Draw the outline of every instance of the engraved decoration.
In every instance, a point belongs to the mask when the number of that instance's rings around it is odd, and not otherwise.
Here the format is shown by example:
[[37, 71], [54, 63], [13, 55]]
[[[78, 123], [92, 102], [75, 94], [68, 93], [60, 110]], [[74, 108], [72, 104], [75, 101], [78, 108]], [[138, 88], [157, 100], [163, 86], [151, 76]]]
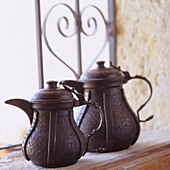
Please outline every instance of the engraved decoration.
[[44, 160], [44, 162], [46, 161], [47, 149], [47, 144], [48, 128], [48, 124], [46, 122], [49, 118], [48, 114], [41, 114], [41, 118], [35, 118], [38, 119], [36, 125], [33, 130], [33, 131], [29, 136], [27, 140], [28, 140], [26, 147], [26, 152], [31, 160]]
[[70, 115], [59, 115], [60, 123], [60, 128], [62, 128], [62, 132], [61, 137], [59, 133], [59, 136], [57, 137], [59, 137], [61, 141], [63, 141], [61, 146], [60, 147], [62, 150], [61, 156], [69, 158], [74, 157], [72, 158], [76, 158], [77, 157], [80, 150], [80, 145], [79, 141], [78, 136], [74, 131], [74, 130], [71, 125], [71, 123], [69, 119], [69, 116], [72, 116]]
[[112, 108], [114, 108], [113, 113], [115, 109], [116, 113], [115, 111], [116, 118], [114, 118], [118, 121], [116, 121], [117, 131], [117, 137], [118, 137], [123, 140], [131, 140], [136, 134], [136, 124], [135, 120], [125, 105], [122, 99], [122, 95], [120, 94], [119, 94], [121, 90], [118, 91], [114, 90], [115, 93], [117, 93], [117, 94], [113, 94], [110, 96], [112, 105]]

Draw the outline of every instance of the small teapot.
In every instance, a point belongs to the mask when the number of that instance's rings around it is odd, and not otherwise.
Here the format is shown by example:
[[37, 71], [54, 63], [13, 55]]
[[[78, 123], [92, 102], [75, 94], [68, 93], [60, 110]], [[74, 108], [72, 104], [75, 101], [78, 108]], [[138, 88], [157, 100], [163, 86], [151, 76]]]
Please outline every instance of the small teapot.
[[[86, 102], [83, 95], [77, 93], [72, 89], [67, 88], [67, 90], [62, 88], [57, 87], [57, 81], [47, 81], [48, 87], [41, 90], [33, 96], [30, 102], [22, 99], [13, 99], [5, 101], [5, 103], [10, 104], [16, 106], [25, 111], [29, 118], [31, 125], [27, 133], [24, 138], [22, 148], [23, 154], [27, 160], [31, 160], [33, 164], [44, 167], [58, 167], [71, 165], [77, 162], [80, 157], [85, 154], [87, 150], [88, 140], [94, 133], [98, 131], [101, 125], [102, 119], [98, 126], [90, 132], [87, 138], [86, 138], [77, 126], [73, 117], [73, 106], [79, 106], [84, 104], [93, 105], [97, 110], [97, 106], [94, 103]], [[72, 93], [77, 95], [78, 99], [77, 101], [73, 96]]]
[[[139, 122], [144, 122], [149, 120], [154, 117], [152, 116], [145, 120], [141, 120], [139, 115], [139, 111], [143, 108], [150, 99], [152, 95], [152, 87], [150, 82], [144, 77], [137, 75], [132, 78], [127, 71], [123, 71], [118, 67], [113, 66], [110, 62], [110, 67], [108, 68], [104, 66], [105, 61], [97, 61], [98, 68], [91, 70], [86, 73], [82, 75], [78, 81], [69, 80], [65, 80], [63, 83], [68, 86], [73, 87], [80, 93], [84, 93], [88, 101], [95, 102], [102, 108], [103, 117], [103, 121], [100, 130], [89, 139], [88, 151], [95, 152], [103, 152], [116, 151], [128, 148], [129, 146], [134, 144], [138, 138], [140, 131], [140, 126]], [[147, 82], [150, 88], [150, 95], [146, 102], [139, 108], [136, 115], [132, 110], [128, 103], [124, 93], [123, 84], [127, 83], [130, 79], [141, 79]], [[84, 106], [80, 112], [78, 117], [76, 121], [81, 130], [86, 137], [99, 120], [99, 116], [96, 114], [96, 110], [89, 106]]]

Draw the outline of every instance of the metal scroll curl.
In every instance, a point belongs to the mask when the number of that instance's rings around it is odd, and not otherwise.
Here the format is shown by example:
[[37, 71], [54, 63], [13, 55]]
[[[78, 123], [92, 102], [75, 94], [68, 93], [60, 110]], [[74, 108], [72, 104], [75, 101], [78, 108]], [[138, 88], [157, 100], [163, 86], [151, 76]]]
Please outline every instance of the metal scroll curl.
[[[55, 5], [50, 8], [44, 20], [42, 32], [43, 32], [43, 36], [45, 41], [45, 43], [49, 51], [61, 62], [69, 69], [72, 71], [76, 78], [77, 79], [81, 76], [68, 64], [56, 54], [49, 42], [48, 36], [47, 33], [47, 23], [50, 17], [50, 14], [57, 8], [62, 6], [63, 7], [67, 9], [73, 17], [74, 21], [74, 30], [72, 30], [72, 32], [67, 33], [67, 32], [70, 28], [73, 23], [69, 20], [68, 16], [66, 16], [62, 15], [62, 16], [56, 19], [56, 24], [59, 34], [65, 38], [70, 38], [77, 35], [78, 34], [82, 33], [83, 34], [86, 36], [93, 36], [96, 34], [98, 27], [98, 20], [93, 16], [86, 18], [86, 22], [85, 23], [83, 22], [84, 20], [82, 19], [86, 11], [92, 8], [98, 12], [102, 19], [106, 28], [106, 33], [105, 40], [102, 47], [99, 51], [97, 55], [93, 60], [89, 66], [88, 68], [88, 70], [100, 55], [104, 49], [107, 43], [108, 37], [108, 24], [103, 14], [99, 8], [93, 5], [89, 5], [83, 8], [79, 16], [69, 5], [68, 5], [64, 3], [60, 3]], [[87, 29], [86, 31], [85, 27], [85, 24]], [[87, 31], [91, 30], [90, 31], [90, 32]], [[65, 27], [62, 26], [64, 25]]]
[[[86, 32], [86, 29], [85, 31], [82, 24], [82, 29], [81, 30], [84, 35], [88, 36], [92, 36], [96, 33], [97, 29], [97, 25], [98, 27], [97, 23], [97, 19], [93, 17], [89, 17], [88, 19], [87, 17], [87, 24], [89, 28], [92, 27], [91, 22], [95, 23], [94, 24], [94, 29], [92, 33], [90, 34]], [[86, 11], [90, 8], [95, 9], [101, 16], [105, 25], [107, 25], [107, 23], [103, 14], [99, 8], [93, 5], [89, 5], [87, 6], [82, 10], [81, 15], [81, 20], [83, 16], [83, 15], [85, 12]]]
[[[55, 53], [50, 44], [47, 36], [47, 22], [49, 18], [52, 11], [56, 8], [60, 6], [62, 6], [66, 7], [70, 11], [76, 21], [76, 15], [74, 11], [72, 10], [73, 9], [66, 4], [62, 3], [61, 4], [57, 4], [51, 7], [49, 11], [47, 13], [46, 17], [45, 17], [42, 31], [44, 38], [44, 40], [49, 51], [61, 62], [69, 69], [70, 69], [78, 80], [79, 76], [71, 66], [70, 66]], [[69, 23], [70, 23], [68, 18], [65, 16], [61, 17], [57, 20], [57, 27], [59, 31], [60, 34], [64, 37], [68, 38], [73, 37], [77, 32], [77, 28], [75, 23], [75, 29], [73, 33], [69, 35], [68, 35], [65, 33], [63, 31], [61, 27], [61, 22], [63, 19], [66, 23], [66, 29], [69, 29]]]
[[[87, 6], [82, 10], [81, 14], [81, 18], [82, 22], [84, 20], [82, 19], [84, 14], [88, 9], [92, 9], [96, 11], [100, 15], [103, 22], [105, 26], [106, 32], [106, 34], [105, 39], [101, 48], [98, 52], [96, 56], [91, 62], [85, 72], [89, 70], [93, 64], [97, 59], [103, 51], [108, 41], [107, 42], [108, 38], [108, 34], [109, 35], [107, 31], [108, 30], [108, 26], [109, 26], [101, 10], [97, 7], [93, 5], [89, 5]], [[96, 33], [98, 29], [98, 22], [96, 18], [88, 16], [90, 18], [87, 18], [86, 22], [85, 22], [89, 28], [92, 28], [92, 24], [90, 23], [93, 23], [93, 29], [91, 33], [87, 32], [88, 31], [84, 29], [83, 24], [82, 25], [81, 29], [82, 33], [86, 36], [94, 36]]]

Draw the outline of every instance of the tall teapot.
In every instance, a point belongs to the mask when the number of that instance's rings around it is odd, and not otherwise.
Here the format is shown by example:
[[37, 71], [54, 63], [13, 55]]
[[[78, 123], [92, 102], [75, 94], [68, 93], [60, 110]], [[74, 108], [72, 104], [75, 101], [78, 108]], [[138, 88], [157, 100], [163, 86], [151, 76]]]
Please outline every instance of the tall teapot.
[[[140, 131], [140, 122], [144, 122], [154, 118], [151, 116], [145, 120], [140, 120], [139, 112], [145, 105], [150, 99], [152, 95], [152, 87], [150, 82], [144, 77], [137, 75], [133, 77], [126, 71], [121, 71], [120, 67], [116, 67], [111, 64], [109, 68], [104, 66], [105, 61], [97, 61], [97, 68], [89, 71], [81, 76], [78, 81], [68, 80], [63, 81], [63, 84], [68, 86], [73, 87], [80, 93], [84, 93], [88, 101], [96, 102], [102, 108], [103, 114], [103, 121], [100, 130], [89, 139], [88, 151], [95, 152], [103, 152], [116, 151], [121, 150], [127, 148], [135, 143], [138, 138]], [[150, 95], [146, 102], [139, 108], [136, 115], [128, 103], [124, 93], [123, 84], [127, 83], [130, 79], [141, 79], [147, 82], [150, 88]], [[83, 133], [84, 133], [86, 137], [95, 125], [96, 127], [99, 120], [99, 117], [95, 109], [89, 106], [85, 106], [80, 112], [77, 119], [77, 123]]]
[[[87, 150], [88, 139], [101, 127], [101, 121], [98, 126], [89, 133], [88, 137], [85, 137], [78, 127], [73, 117], [73, 107], [78, 106], [85, 104], [89, 104], [97, 108], [97, 106], [85, 101], [83, 94], [78, 94], [72, 89], [67, 88], [67, 89], [57, 87], [57, 81], [50, 81], [46, 83], [49, 85], [46, 89], [42, 89], [33, 96], [30, 102], [22, 99], [11, 99], [6, 101], [5, 103], [10, 104], [16, 106], [25, 111], [29, 118], [31, 125], [28, 131], [24, 138], [22, 150], [24, 155], [27, 160], [31, 160], [33, 164], [44, 167], [58, 167], [70, 165], [76, 163], [81, 156], [84, 155]], [[72, 93], [76, 94], [78, 98], [78, 101], [73, 97]]]

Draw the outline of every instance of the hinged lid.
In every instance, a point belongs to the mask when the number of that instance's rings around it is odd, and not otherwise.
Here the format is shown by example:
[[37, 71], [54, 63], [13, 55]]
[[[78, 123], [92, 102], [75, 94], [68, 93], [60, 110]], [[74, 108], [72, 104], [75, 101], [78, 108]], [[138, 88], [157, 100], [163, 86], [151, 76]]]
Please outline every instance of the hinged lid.
[[95, 69], [89, 71], [81, 76], [80, 79], [81, 82], [89, 82], [104, 81], [108, 80], [109, 81], [117, 81], [124, 80], [124, 76], [120, 70], [119, 72], [119, 70], [112, 67], [107, 68], [107, 67], [104, 66], [105, 61], [98, 61], [97, 63], [98, 67]]
[[48, 84], [47, 88], [40, 90], [33, 96], [30, 102], [33, 103], [39, 103], [43, 104], [50, 103], [61, 103], [66, 102], [64, 103], [75, 101], [75, 100], [70, 92], [64, 89], [57, 87], [57, 83], [59, 82], [55, 81], [48, 81], [47, 84]]

